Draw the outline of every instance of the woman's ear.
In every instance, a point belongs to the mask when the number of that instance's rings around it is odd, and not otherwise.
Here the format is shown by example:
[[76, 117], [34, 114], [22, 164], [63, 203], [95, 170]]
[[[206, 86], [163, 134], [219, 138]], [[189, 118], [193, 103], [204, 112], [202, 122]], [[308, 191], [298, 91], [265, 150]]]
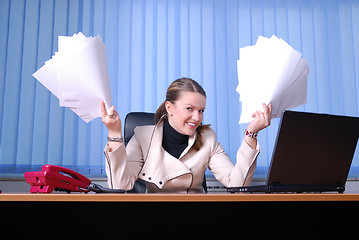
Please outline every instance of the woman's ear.
[[172, 116], [173, 115], [172, 110], [173, 112], [173, 105], [170, 101], [166, 101], [165, 103], [165, 107], [168, 114], [168, 115]]

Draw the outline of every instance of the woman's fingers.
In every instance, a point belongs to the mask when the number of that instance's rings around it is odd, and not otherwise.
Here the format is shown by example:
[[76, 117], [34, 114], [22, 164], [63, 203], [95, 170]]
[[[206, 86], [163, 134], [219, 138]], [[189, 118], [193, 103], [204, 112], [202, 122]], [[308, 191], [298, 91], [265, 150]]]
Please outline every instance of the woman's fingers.
[[107, 128], [109, 132], [109, 136], [113, 136], [117, 137], [122, 136], [121, 121], [121, 120], [118, 115], [119, 114], [115, 111], [115, 107], [113, 106], [111, 106], [107, 113], [106, 107], [104, 102], [102, 100], [101, 105], [101, 111], [102, 121]]
[[113, 107], [112, 105], [107, 113], [106, 107], [104, 101], [102, 101], [101, 104], [101, 117], [104, 119], [106, 116], [110, 117], [115, 115], [116, 113], [114, 105]]
[[263, 110], [264, 114], [268, 114], [269, 110], [269, 107], [264, 103], [262, 103]]
[[272, 104], [265, 105], [267, 104], [263, 103], [262, 102], [263, 110], [264, 114], [265, 122], [266, 127], [270, 125], [271, 120]]
[[271, 104], [267, 105], [264, 103], [262, 104], [263, 108], [263, 112], [261, 111], [257, 111], [251, 116], [254, 118], [252, 122], [248, 125], [248, 131], [257, 132], [258, 132], [263, 129], [270, 125], [271, 121], [271, 116], [272, 106]]
[[114, 106], [111, 106], [109, 110], [107, 112], [105, 104], [102, 100], [101, 105], [101, 115], [103, 123], [105, 123], [106, 127], [109, 123], [113, 122], [118, 114], [117, 113]]
[[109, 110], [109, 111], [108, 115], [111, 116], [113, 116], [115, 113], [115, 107], [113, 106], [111, 106]]
[[101, 116], [104, 121], [104, 117], [105, 118], [107, 114], [106, 107], [104, 101], [101, 101]]

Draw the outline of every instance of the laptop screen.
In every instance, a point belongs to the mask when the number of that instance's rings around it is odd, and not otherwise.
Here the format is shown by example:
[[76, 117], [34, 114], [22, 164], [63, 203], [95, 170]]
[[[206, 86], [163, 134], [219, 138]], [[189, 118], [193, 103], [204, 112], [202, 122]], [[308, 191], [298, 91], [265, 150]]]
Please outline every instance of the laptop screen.
[[340, 116], [290, 111], [284, 111], [283, 113], [278, 132], [267, 179], [267, 184], [279, 183], [280, 184], [331, 184], [338, 183], [345, 184], [357, 144], [359, 133], [359, 118], [355, 117]]

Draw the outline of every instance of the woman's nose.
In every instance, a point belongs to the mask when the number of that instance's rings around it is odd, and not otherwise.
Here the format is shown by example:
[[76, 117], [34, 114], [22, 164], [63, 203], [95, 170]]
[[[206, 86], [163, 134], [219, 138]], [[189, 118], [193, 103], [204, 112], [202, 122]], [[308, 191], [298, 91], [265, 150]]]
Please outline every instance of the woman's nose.
[[192, 119], [197, 122], [200, 120], [199, 112], [195, 111], [194, 112], [192, 116]]

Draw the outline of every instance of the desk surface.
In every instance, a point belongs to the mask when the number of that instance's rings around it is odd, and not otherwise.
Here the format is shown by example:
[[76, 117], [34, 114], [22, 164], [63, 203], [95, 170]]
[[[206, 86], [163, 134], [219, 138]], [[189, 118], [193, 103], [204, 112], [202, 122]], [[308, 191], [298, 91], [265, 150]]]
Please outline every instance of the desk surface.
[[325, 193], [319, 194], [82, 194], [73, 193], [69, 194], [28, 194], [0, 194], [0, 201], [46, 201], [53, 202], [51, 201], [70, 202], [260, 202], [299, 201], [359, 201], [359, 194], [329, 194]]

